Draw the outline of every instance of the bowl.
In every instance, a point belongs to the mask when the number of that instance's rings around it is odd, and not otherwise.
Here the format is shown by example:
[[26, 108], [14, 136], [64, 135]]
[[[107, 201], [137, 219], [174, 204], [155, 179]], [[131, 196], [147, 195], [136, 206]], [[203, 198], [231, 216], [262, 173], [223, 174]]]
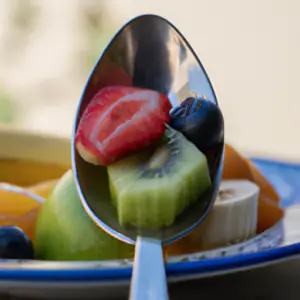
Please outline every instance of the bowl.
[[30, 186], [39, 182], [59, 178], [71, 167], [70, 150], [70, 139], [53, 134], [46, 134], [23, 129], [17, 129], [5, 126], [0, 126], [0, 182], [5, 182], [21, 186]]

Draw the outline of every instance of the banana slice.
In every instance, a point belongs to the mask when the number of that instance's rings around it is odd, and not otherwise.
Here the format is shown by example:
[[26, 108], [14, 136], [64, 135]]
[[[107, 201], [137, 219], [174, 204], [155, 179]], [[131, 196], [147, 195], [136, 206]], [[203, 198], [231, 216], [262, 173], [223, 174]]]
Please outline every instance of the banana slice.
[[258, 205], [259, 187], [251, 181], [245, 180], [225, 180], [221, 182], [217, 198], [213, 209], [205, 221], [201, 224], [197, 230], [197, 235], [203, 248], [209, 248], [227, 245], [245, 240], [255, 235], [256, 231], [258, 210]]

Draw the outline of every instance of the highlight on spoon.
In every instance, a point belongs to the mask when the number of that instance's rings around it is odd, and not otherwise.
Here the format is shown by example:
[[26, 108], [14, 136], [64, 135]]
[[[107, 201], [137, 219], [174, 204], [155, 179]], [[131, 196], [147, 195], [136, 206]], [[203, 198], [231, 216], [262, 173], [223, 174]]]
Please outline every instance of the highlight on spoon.
[[117, 238], [129, 243], [134, 243], [139, 235], [160, 240], [164, 243], [169, 243], [179, 238], [198, 225], [212, 206], [221, 177], [222, 161], [224, 142], [224, 127], [222, 113], [218, 107], [215, 94], [203, 67], [191, 47], [179, 31], [165, 19], [154, 15], [146, 15], [135, 18], [125, 25], [116, 35], [100, 57], [87, 82], [78, 107], [72, 138], [72, 161], [76, 185], [84, 207], [89, 216], [103, 229]]

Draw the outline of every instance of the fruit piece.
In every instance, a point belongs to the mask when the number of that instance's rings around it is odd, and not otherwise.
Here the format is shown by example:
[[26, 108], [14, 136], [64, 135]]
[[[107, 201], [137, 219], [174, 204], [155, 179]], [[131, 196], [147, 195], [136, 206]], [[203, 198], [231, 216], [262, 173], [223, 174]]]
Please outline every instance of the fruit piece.
[[250, 169], [252, 175], [253, 181], [258, 183], [260, 187], [260, 193], [258, 209], [258, 214], [257, 233], [262, 232], [275, 225], [279, 220], [283, 218], [284, 214], [284, 210], [279, 206], [280, 198], [271, 184], [259, 171], [253, 164], [250, 160], [245, 159]]
[[108, 166], [108, 172], [111, 194], [118, 213], [118, 217], [120, 225], [126, 225], [130, 224], [142, 228], [159, 228], [171, 225], [175, 219], [184, 209], [197, 200], [200, 195], [209, 187], [211, 183], [206, 158], [199, 150], [180, 133], [169, 127], [166, 131], [167, 142], [163, 140], [154, 153], [150, 154], [146, 151], [128, 157]]
[[34, 247], [37, 258], [45, 260], [103, 260], [129, 258], [133, 257], [133, 246], [124, 243], [117, 240], [96, 226], [88, 216], [84, 210], [76, 190], [72, 171], [68, 171], [61, 179], [43, 206], [39, 213], [36, 227]]
[[[227, 144], [225, 146], [225, 152], [223, 172], [223, 176], [222, 180], [238, 179], [241, 180], [248, 180], [256, 184], [260, 189], [258, 205], [258, 215], [256, 232], [260, 233], [273, 226], [283, 218], [284, 214], [284, 210], [279, 205], [279, 198], [275, 190], [268, 181], [253, 164], [253, 163], [245, 158], [236, 150], [231, 145]], [[165, 250], [169, 256], [179, 254], [190, 253], [200, 251], [202, 246], [199, 240], [198, 229], [197, 227], [195, 230], [186, 237], [166, 247]], [[186, 242], [187, 239], [190, 242]]]
[[284, 209], [283, 209], [275, 202], [270, 199], [263, 196], [260, 196], [259, 200], [258, 209], [257, 233], [261, 233], [270, 228], [280, 221], [283, 218], [284, 214]]
[[251, 172], [247, 163], [242, 155], [235, 149], [230, 145], [226, 144], [225, 146], [224, 161], [222, 177], [222, 179], [246, 179], [251, 180], [252, 178]]
[[204, 152], [208, 149], [222, 143], [224, 134], [224, 122], [222, 114], [218, 106], [212, 102], [204, 98], [198, 98], [190, 97], [183, 101], [180, 106], [172, 109], [170, 113], [171, 119], [170, 125], [175, 129], [183, 133], [185, 137], [196, 145], [200, 151]]
[[253, 181], [261, 183], [260, 184], [260, 195], [264, 196], [271, 199], [277, 203], [281, 202], [280, 201], [280, 197], [279, 196], [272, 185], [260, 172], [253, 164], [250, 160], [245, 158], [245, 160], [249, 167], [253, 180]]
[[28, 212], [32, 210], [40, 208], [43, 202], [43, 198], [39, 197], [23, 188], [9, 184], [4, 183], [0, 183], [0, 213], [4, 215], [16, 214], [17, 215], [23, 215]]
[[44, 198], [48, 197], [49, 195], [57, 184], [59, 180], [55, 179], [53, 180], [49, 180], [41, 182], [35, 185], [31, 186], [28, 187], [27, 190]]
[[131, 87], [126, 87], [114, 86], [112, 87], [107, 87], [99, 91], [92, 100], [84, 113], [77, 129], [75, 142], [77, 151], [84, 160], [93, 164], [99, 165], [106, 165], [134, 151], [144, 147], [158, 140], [163, 134], [165, 130], [165, 123], [170, 121], [169, 112], [171, 106], [168, 97], [155, 91]]
[[[259, 187], [255, 184], [247, 180], [226, 180], [221, 182], [219, 192], [213, 209], [208, 216], [200, 226], [196, 228], [192, 235], [186, 237], [179, 243], [184, 243], [184, 246], [190, 249], [205, 250], [243, 241], [254, 236], [256, 232], [258, 199], [259, 191]], [[172, 254], [172, 249], [168, 251]]]
[[0, 259], [34, 259], [34, 253], [32, 244], [30, 240], [20, 228], [13, 226], [8, 227], [0, 227]]
[[212, 212], [200, 227], [203, 225], [201, 239], [203, 239], [203, 243], [206, 247], [213, 246], [223, 245], [245, 240], [255, 235], [256, 231], [257, 220], [258, 200], [260, 189], [256, 184], [248, 180], [225, 180], [221, 182], [216, 202]]
[[43, 202], [43, 198], [40, 197], [26, 190], [19, 187], [8, 184], [0, 184], [0, 226], [17, 226], [21, 228], [30, 239], [32, 239], [34, 234], [34, 230], [37, 214]]
[[227, 144], [225, 147], [225, 153], [223, 173], [223, 179], [247, 179], [257, 184], [260, 188], [260, 193], [259, 197], [258, 210], [257, 233], [260, 233], [271, 227], [277, 223], [284, 215], [284, 211], [279, 205], [280, 199], [275, 189], [270, 183], [253, 164], [251, 161], [245, 158], [236, 150], [231, 146]]

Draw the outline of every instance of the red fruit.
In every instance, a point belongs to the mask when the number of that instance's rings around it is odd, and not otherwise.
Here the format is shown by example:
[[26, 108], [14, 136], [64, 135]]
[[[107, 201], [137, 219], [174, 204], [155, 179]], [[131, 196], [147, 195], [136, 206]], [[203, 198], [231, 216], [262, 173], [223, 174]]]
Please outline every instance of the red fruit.
[[88, 162], [98, 165], [107, 165], [132, 152], [140, 149], [158, 140], [163, 134], [165, 130], [165, 123], [170, 122], [169, 111], [172, 107], [167, 96], [156, 91], [139, 88], [131, 87], [112, 86], [101, 89], [94, 97], [83, 114], [82, 118], [77, 129], [75, 142], [77, 150], [83, 159]]

